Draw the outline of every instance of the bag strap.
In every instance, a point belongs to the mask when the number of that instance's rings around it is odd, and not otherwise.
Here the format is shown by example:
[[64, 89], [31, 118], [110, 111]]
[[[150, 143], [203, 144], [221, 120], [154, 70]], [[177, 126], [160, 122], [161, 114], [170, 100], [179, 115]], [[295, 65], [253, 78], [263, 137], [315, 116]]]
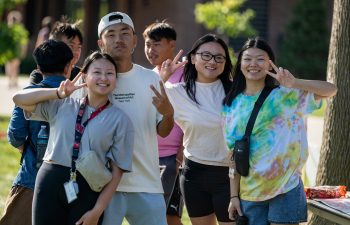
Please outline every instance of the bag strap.
[[264, 102], [269, 95], [273, 89], [267, 86], [265, 86], [255, 103], [254, 108], [250, 116], [249, 120], [247, 124], [245, 133], [244, 137], [250, 137], [255, 123], [256, 119], [261, 108]]
[[110, 101], [108, 100], [106, 104], [102, 106], [90, 115], [86, 121], [81, 126], [84, 111], [86, 106], [88, 96], [86, 96], [81, 103], [79, 111], [77, 117], [75, 131], [75, 140], [73, 150], [72, 158], [72, 162], [71, 173], [75, 173], [76, 168], [76, 164], [75, 163], [78, 158], [80, 143], [83, 133], [89, 121], [96, 117], [99, 114], [109, 105]]

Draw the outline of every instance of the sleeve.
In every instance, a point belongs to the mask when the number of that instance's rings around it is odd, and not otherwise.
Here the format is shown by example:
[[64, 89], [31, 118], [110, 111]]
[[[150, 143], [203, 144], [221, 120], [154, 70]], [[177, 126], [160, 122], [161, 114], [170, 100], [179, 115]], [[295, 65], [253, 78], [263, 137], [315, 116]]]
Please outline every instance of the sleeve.
[[106, 157], [111, 159], [117, 166], [126, 172], [131, 172], [132, 170], [133, 151], [134, 143], [134, 131], [132, 123], [128, 116], [123, 113], [118, 122], [116, 130], [115, 129], [113, 144], [107, 154]]
[[281, 90], [280, 90], [283, 94], [283, 103], [281, 103], [287, 107], [291, 107], [295, 106], [296, 108], [296, 112], [305, 116], [312, 114], [316, 110], [321, 108], [323, 104], [322, 100], [315, 101], [314, 97], [314, 93], [302, 90], [287, 88], [281, 86]]
[[40, 83], [43, 79], [43, 77], [39, 70], [33, 70], [31, 74], [30, 75], [29, 81], [30, 85], [36, 85]]
[[16, 148], [22, 146], [25, 142], [26, 138], [28, 135], [28, 133], [29, 121], [26, 120], [23, 113], [23, 110], [16, 105], [15, 105], [10, 122], [8, 128], [7, 132], [8, 140], [11, 145]]
[[222, 107], [221, 112], [221, 125], [225, 142], [226, 144], [226, 150], [230, 153], [232, 153], [234, 148], [235, 141], [229, 138], [228, 137], [229, 128], [232, 123], [232, 119], [228, 117], [228, 112], [230, 108], [226, 105]]
[[59, 99], [44, 101], [37, 104], [36, 109], [34, 113], [24, 110], [23, 109], [25, 119], [30, 120], [42, 121], [46, 122], [50, 122], [52, 119], [57, 113], [59, 107], [66, 101], [71, 100], [71, 98], [66, 98], [64, 99]]

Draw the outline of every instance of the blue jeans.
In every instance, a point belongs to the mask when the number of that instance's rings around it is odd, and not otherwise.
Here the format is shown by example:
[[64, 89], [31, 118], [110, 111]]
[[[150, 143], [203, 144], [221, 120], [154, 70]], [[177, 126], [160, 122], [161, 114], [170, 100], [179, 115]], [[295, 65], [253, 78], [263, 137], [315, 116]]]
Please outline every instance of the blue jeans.
[[264, 201], [249, 201], [241, 200], [241, 206], [242, 212], [244, 216], [248, 217], [248, 225], [269, 225], [270, 223], [283, 224], [293, 224], [303, 222], [307, 222], [307, 205], [306, 196], [303, 184], [301, 179], [299, 177], [299, 184], [294, 188], [288, 192], [283, 194], [278, 195], [271, 199]]

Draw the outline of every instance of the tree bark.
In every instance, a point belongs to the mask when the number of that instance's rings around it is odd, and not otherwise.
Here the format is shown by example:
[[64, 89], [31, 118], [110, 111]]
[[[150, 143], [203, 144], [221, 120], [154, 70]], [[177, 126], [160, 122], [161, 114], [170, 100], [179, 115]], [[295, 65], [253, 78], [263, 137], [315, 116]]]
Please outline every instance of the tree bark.
[[[350, 24], [350, 0], [335, 0], [334, 5], [333, 20], [328, 61], [327, 76], [328, 81], [336, 85], [338, 89], [338, 93], [327, 101], [327, 106], [326, 110], [322, 144], [320, 155], [320, 160], [316, 180], [316, 185], [335, 185], [333, 186], [344, 185], [350, 188], [350, 112]], [[329, 225], [334, 223], [319, 216], [313, 215], [308, 225]]]
[[83, 62], [86, 57], [92, 52], [90, 51], [95, 51], [99, 49], [97, 44], [98, 38], [98, 25], [100, 21], [99, 17], [100, 1], [101, 0], [84, 0], [85, 17], [84, 20], [84, 40], [82, 48], [82, 53], [79, 61]]
[[117, 0], [107, 0], [108, 4], [108, 10], [109, 14], [111, 12], [116, 12], [117, 10]]

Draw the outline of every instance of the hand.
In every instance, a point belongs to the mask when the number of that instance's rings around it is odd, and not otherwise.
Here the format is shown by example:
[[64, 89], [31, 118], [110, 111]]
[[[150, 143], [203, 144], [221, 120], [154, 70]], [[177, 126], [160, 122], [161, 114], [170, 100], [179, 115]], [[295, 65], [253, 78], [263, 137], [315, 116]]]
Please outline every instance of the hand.
[[160, 72], [160, 76], [162, 79], [164, 83], [168, 80], [173, 73], [180, 67], [184, 65], [189, 61], [187, 60], [186, 60], [182, 62], [177, 64], [178, 61], [183, 52], [183, 50], [180, 50], [178, 54], [176, 56], [172, 62], [170, 59], [168, 59], [162, 63], [161, 69]]
[[237, 212], [239, 216], [243, 216], [243, 214], [241, 210], [240, 203], [240, 202], [239, 198], [235, 197], [236, 198], [232, 198], [230, 202], [228, 210], [229, 214], [229, 218], [232, 220], [234, 220], [237, 215]]
[[24, 145], [20, 146], [16, 149], [18, 149], [20, 154], [23, 154], [24, 146]]
[[93, 211], [95, 210], [92, 210], [87, 212], [78, 220], [80, 221], [76, 222], [76, 225], [81, 225], [79, 224], [86, 225], [97, 225], [98, 221], [99, 221], [99, 217], [102, 215], [96, 212]]
[[79, 89], [87, 85], [86, 83], [76, 86], [75, 85], [75, 84], [78, 80], [82, 73], [81, 72], [73, 79], [75, 80], [71, 81], [68, 78], [66, 81], [62, 81], [59, 88], [58, 89], [58, 94], [60, 97], [61, 98], [65, 98], [71, 95], [74, 91]]
[[176, 161], [176, 172], [179, 173], [179, 167], [180, 167], [182, 163], [181, 163], [175, 159]]
[[296, 81], [296, 79], [288, 70], [284, 69], [281, 67], [280, 66], [279, 70], [271, 60], [269, 61], [271, 65], [277, 73], [277, 74], [272, 73], [266, 70], [264, 71], [268, 74], [273, 77], [283, 86], [289, 88], [293, 88]]
[[157, 91], [153, 85], [150, 86], [156, 96], [152, 97], [153, 100], [152, 103], [156, 108], [158, 112], [164, 116], [173, 117], [174, 113], [174, 111], [173, 107], [170, 102], [168, 98], [162, 81], [159, 81], [161, 92], [161, 94]]

